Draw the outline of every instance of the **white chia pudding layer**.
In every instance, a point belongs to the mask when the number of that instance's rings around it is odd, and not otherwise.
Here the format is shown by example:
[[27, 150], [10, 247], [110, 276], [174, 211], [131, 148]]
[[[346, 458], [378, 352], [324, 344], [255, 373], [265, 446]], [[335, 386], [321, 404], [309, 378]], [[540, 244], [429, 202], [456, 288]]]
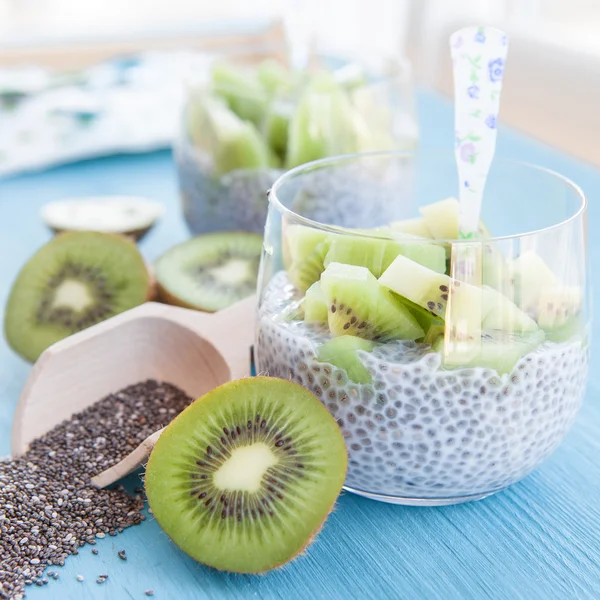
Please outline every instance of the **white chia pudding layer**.
[[519, 360], [510, 374], [501, 375], [488, 368], [442, 369], [440, 355], [423, 343], [396, 341], [377, 346], [371, 352], [357, 351], [357, 356], [372, 375], [372, 384], [359, 384], [349, 381], [344, 370], [316, 359], [316, 348], [331, 338], [327, 327], [280, 318], [295, 296], [285, 273], [281, 272], [270, 282], [261, 302], [257, 348], [257, 369], [259, 373], [295, 381], [312, 391], [336, 418], [345, 438], [349, 457], [347, 486], [367, 493], [417, 499], [455, 498], [498, 491], [526, 476], [560, 444], [577, 414], [586, 386], [589, 352], [581, 338], [559, 343], [546, 342]]

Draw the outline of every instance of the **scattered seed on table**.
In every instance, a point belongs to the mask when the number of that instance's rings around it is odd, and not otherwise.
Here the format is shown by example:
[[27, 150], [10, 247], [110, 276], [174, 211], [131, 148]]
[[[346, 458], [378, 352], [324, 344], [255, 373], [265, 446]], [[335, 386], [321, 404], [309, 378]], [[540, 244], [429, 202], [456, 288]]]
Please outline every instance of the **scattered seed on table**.
[[99, 550], [96, 548], [92, 548], [92, 551], [91, 551], [93, 555], [97, 555], [99, 554]]
[[154, 591], [152, 590], [146, 590], [145, 593], [146, 596], [152, 596], [154, 595]]
[[[78, 553], [80, 547], [121, 531], [127, 527], [141, 523], [145, 497], [129, 495], [121, 484], [106, 490], [91, 486], [90, 478], [120, 461], [150, 435], [165, 425], [191, 403], [192, 399], [173, 385], [150, 380], [129, 387], [108, 396], [60, 424], [40, 438], [33, 441], [27, 453], [13, 460], [0, 460], [0, 600], [24, 597], [25, 587], [43, 579], [44, 572], [50, 566], [63, 566], [67, 557]], [[54, 572], [53, 578], [58, 579], [60, 573]], [[80, 574], [77, 581], [85, 580]], [[165, 408], [166, 414], [158, 411]]]
[[101, 575], [97, 578], [96, 583], [98, 584], [102, 584], [108, 579], [108, 575]]
[[118, 553], [119, 558], [124, 561], [128, 560], [127, 559], [126, 551], [124, 550], [120, 550]]

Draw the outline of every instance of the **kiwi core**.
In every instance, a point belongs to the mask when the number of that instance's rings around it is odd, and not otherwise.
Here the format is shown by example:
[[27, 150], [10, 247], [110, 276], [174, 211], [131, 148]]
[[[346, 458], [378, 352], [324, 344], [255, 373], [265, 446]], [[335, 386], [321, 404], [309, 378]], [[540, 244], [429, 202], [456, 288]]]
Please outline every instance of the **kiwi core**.
[[209, 274], [216, 279], [224, 283], [229, 283], [234, 284], [253, 276], [250, 262], [246, 259], [232, 258], [224, 264], [215, 267], [208, 270]]
[[214, 483], [220, 490], [255, 492], [259, 491], [263, 477], [269, 468], [279, 461], [266, 444], [261, 442], [247, 446], [239, 447], [232, 451], [230, 456], [214, 475]]
[[90, 306], [94, 304], [94, 298], [90, 293], [88, 287], [83, 283], [79, 281], [71, 279], [66, 279], [55, 290], [51, 308], [60, 308], [62, 307], [69, 308], [77, 312], [81, 312]]

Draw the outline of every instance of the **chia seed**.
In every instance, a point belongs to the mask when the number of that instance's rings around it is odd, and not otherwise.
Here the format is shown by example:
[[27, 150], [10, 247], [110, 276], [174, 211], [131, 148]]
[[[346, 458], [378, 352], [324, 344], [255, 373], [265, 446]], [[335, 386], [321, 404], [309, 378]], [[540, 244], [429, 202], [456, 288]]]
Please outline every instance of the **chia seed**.
[[[107, 535], [115, 535], [125, 528], [143, 522], [144, 496], [130, 496], [121, 485], [108, 489], [95, 489], [89, 479], [119, 462], [151, 434], [166, 425], [192, 401], [190, 397], [173, 385], [148, 380], [110, 395], [70, 418], [31, 443], [30, 449], [22, 456], [12, 460], [0, 461], [0, 598], [15, 600], [23, 598], [26, 585], [37, 584], [45, 585], [44, 572], [48, 566], [63, 566], [67, 557], [78, 553], [79, 548]], [[96, 581], [102, 584], [109, 576], [101, 574]], [[83, 576], [77, 575], [77, 581], [84, 581]], [[59, 573], [48, 574], [57, 579]]]

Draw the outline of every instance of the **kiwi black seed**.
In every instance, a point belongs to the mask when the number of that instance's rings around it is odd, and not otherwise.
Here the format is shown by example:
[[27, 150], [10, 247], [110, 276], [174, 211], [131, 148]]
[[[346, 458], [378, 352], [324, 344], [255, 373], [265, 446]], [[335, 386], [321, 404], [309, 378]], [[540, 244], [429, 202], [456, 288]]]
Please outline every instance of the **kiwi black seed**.
[[61, 339], [144, 302], [149, 294], [149, 275], [143, 260], [134, 243], [123, 236], [92, 232], [70, 232], [59, 235], [40, 249], [23, 267], [14, 283], [6, 306], [4, 327], [8, 343], [18, 354], [31, 361], [35, 361], [43, 350]]
[[167, 303], [210, 312], [222, 309], [253, 294], [256, 289], [256, 282], [262, 247], [262, 235], [245, 232], [228, 232], [197, 236], [170, 249], [158, 259], [155, 266], [160, 298]]
[[224, 384], [191, 405], [168, 426], [153, 449], [147, 468], [145, 482], [148, 499], [154, 515], [161, 527], [179, 547], [198, 561], [221, 570], [248, 573], [264, 572], [288, 562], [309, 544], [324, 522], [342, 488], [347, 468], [347, 456], [343, 438], [336, 422], [317, 398], [300, 385], [279, 379], [264, 377], [253, 377]]

